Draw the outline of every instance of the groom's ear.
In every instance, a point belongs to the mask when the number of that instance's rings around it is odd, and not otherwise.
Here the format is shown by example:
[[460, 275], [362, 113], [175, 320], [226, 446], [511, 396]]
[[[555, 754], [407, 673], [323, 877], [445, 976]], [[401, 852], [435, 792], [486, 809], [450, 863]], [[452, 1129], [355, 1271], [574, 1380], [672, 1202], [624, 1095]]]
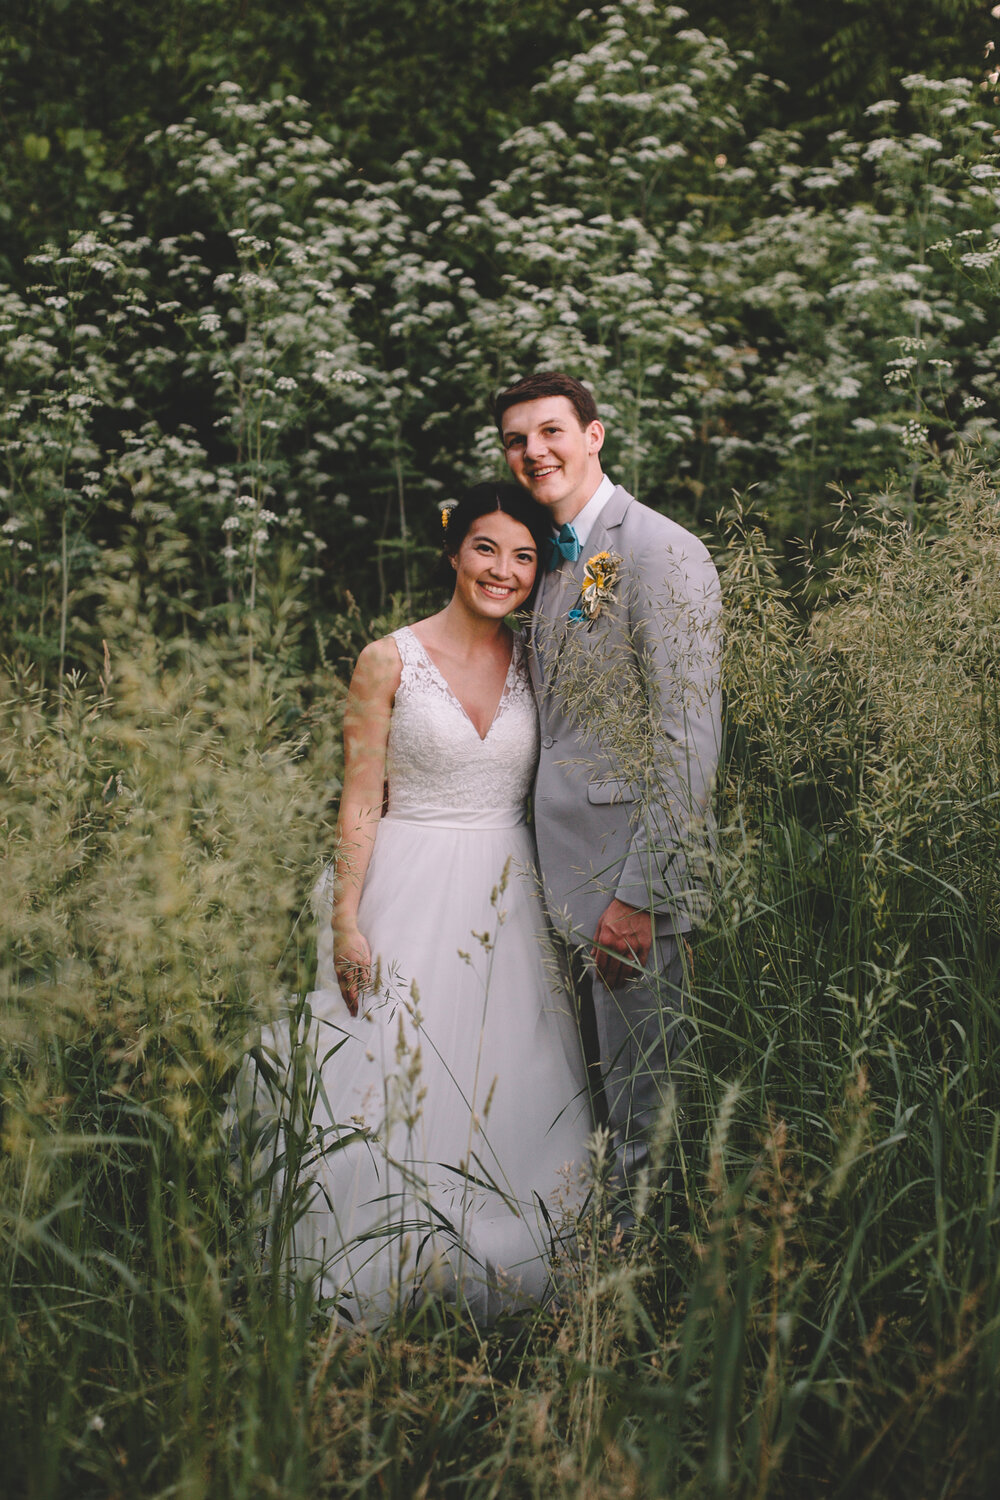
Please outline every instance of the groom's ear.
[[593, 454], [601, 452], [605, 437], [605, 428], [599, 420], [595, 419], [588, 426], [586, 430], [588, 442], [588, 453]]

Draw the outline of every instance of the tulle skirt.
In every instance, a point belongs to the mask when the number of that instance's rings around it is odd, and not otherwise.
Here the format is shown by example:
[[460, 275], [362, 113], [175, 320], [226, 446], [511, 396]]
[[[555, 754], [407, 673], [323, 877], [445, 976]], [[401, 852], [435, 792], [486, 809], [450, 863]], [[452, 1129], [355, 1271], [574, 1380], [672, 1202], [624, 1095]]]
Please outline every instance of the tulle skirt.
[[373, 985], [352, 1019], [335, 983], [328, 930], [330, 890], [321, 904], [318, 988], [307, 997], [316, 1067], [311, 1110], [317, 1148], [311, 1170], [311, 1199], [294, 1232], [294, 1258], [301, 1269], [313, 1271], [343, 1318], [372, 1323], [430, 1296], [459, 1301], [481, 1323], [547, 1295], [553, 1257], [585, 1192], [589, 1113], [577, 1025], [547, 938], [529, 830], [524, 826], [442, 826], [388, 816], [379, 827], [359, 909], [359, 928], [369, 940], [374, 959]]

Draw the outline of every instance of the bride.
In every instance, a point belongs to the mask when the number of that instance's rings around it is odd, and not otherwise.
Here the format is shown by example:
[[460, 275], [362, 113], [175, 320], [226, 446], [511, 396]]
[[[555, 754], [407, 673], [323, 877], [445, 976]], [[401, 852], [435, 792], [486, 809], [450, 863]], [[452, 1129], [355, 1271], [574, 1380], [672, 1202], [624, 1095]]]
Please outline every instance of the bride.
[[547, 513], [517, 486], [479, 484], [446, 516], [445, 551], [454, 573], [454, 594], [445, 609], [364, 648], [356, 665], [344, 715], [345, 774], [340, 806], [332, 915], [333, 952], [320, 953], [319, 987], [307, 998], [317, 1027], [324, 1119], [312, 1203], [296, 1228], [295, 1261], [318, 1270], [322, 1288], [346, 1318], [370, 1322], [431, 1296], [459, 1302], [481, 1323], [546, 1296], [552, 1252], [582, 1193], [589, 1114], [577, 1028], [547, 943], [526, 809], [538, 748], [537, 718], [520, 641], [504, 620], [528, 599], [551, 527]]

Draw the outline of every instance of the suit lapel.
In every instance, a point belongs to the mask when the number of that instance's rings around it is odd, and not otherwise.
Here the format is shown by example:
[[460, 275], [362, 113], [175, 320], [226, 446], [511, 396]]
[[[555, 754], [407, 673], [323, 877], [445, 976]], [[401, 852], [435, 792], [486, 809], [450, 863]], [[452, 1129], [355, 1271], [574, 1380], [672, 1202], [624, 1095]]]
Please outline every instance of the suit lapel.
[[[553, 574], [548, 574], [540, 586], [530, 621], [530, 654], [529, 669], [535, 691], [540, 699], [547, 696], [554, 683], [560, 651], [568, 624], [568, 614], [579, 598], [586, 561], [597, 553], [614, 547], [615, 533], [633, 499], [622, 487], [617, 486], [600, 513], [578, 559], [571, 565], [565, 563]], [[544, 666], [538, 647], [540, 628], [544, 635], [544, 651], [548, 659]]]
[[553, 573], [547, 574], [542, 583], [531, 618], [531, 674], [536, 693], [542, 698], [551, 684], [552, 664], [558, 654], [562, 638], [562, 626], [571, 604], [566, 602], [568, 596], [580, 588], [568, 564], [564, 563]]
[[581, 582], [585, 561], [602, 551], [615, 549], [616, 533], [633, 498], [619, 485], [613, 492], [597, 518], [577, 565]]

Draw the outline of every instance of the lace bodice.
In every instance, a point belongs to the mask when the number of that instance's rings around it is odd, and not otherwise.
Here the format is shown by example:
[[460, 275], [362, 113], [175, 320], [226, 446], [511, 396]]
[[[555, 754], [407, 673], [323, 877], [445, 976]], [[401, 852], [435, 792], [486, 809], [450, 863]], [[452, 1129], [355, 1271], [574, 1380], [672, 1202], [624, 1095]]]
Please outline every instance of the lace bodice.
[[538, 720], [520, 641], [515, 637], [512, 658], [497, 711], [485, 739], [480, 735], [436, 666], [408, 626], [393, 633], [402, 664], [402, 677], [394, 699], [387, 749], [389, 817], [457, 825], [522, 821], [538, 755]]

